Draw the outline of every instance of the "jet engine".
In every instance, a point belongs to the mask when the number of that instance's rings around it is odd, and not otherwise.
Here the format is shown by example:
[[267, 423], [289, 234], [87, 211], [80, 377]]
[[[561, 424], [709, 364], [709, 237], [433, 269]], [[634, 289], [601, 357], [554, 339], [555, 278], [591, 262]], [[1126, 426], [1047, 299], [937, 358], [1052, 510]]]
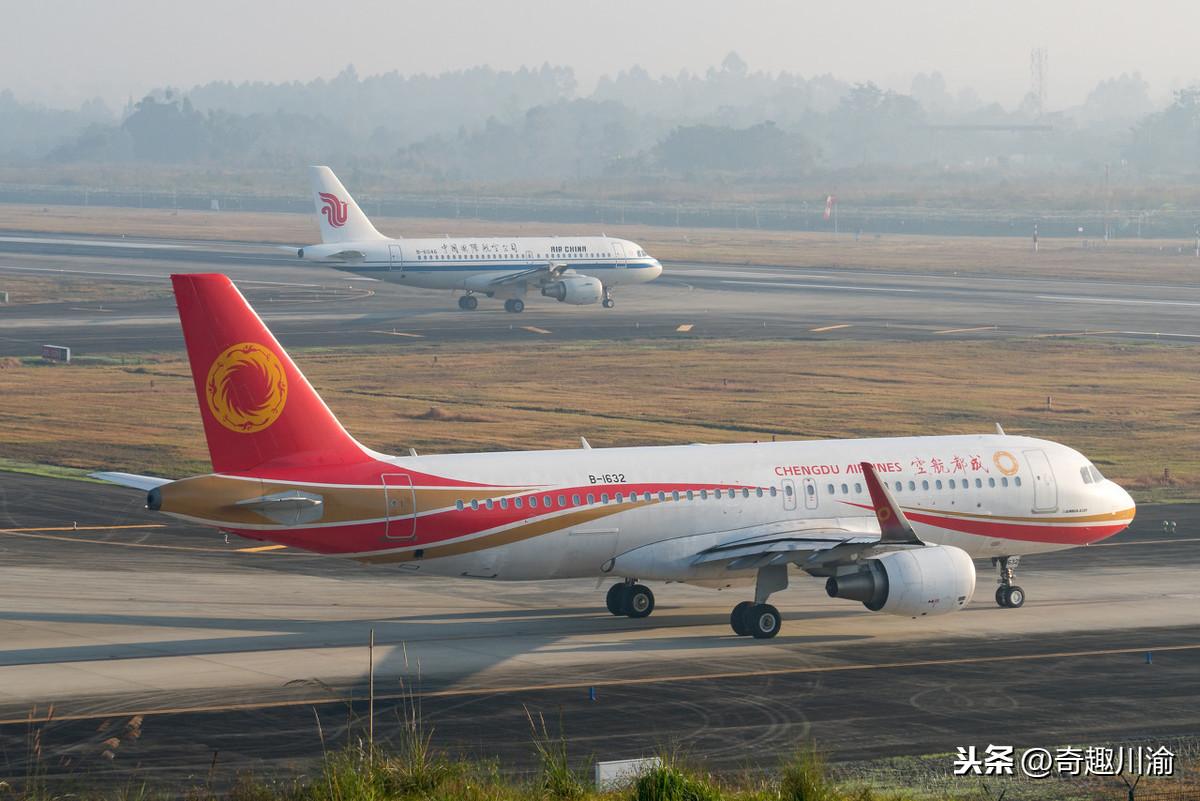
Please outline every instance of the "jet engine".
[[861, 601], [868, 610], [912, 617], [943, 614], [959, 610], [971, 600], [975, 588], [976, 576], [973, 560], [964, 550], [951, 546], [931, 546], [893, 551], [865, 561], [855, 570], [829, 577], [825, 588], [830, 597]]
[[573, 305], [586, 305], [599, 302], [603, 297], [603, 286], [601, 281], [595, 277], [579, 275], [569, 275], [543, 287], [541, 291], [542, 295]]

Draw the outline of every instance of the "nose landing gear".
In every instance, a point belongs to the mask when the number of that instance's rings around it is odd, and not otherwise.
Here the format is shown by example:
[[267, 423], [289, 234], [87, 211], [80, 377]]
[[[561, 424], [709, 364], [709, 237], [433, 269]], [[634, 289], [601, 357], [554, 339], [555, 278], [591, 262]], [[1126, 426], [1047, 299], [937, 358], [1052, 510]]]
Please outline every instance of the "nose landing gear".
[[615, 306], [615, 302], [612, 297], [610, 288], [608, 286], [604, 286], [603, 291], [603, 295], [602, 306], [605, 308], [612, 308]]
[[1014, 584], [1015, 570], [1019, 563], [1020, 556], [1009, 556], [1005, 557], [993, 558], [993, 564], [998, 567], [999, 583], [995, 595], [996, 604], [1003, 608], [1020, 608], [1024, 604], [1026, 596], [1023, 589], [1019, 586]]

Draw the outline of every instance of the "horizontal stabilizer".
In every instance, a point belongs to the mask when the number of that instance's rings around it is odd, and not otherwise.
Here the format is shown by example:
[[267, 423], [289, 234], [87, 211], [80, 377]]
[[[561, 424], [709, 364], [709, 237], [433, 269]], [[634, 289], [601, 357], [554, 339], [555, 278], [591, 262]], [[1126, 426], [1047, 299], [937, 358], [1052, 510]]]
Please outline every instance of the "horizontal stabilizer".
[[91, 478], [130, 488], [147, 491], [171, 482], [171, 479], [118, 472], [95, 472], [88, 474]]

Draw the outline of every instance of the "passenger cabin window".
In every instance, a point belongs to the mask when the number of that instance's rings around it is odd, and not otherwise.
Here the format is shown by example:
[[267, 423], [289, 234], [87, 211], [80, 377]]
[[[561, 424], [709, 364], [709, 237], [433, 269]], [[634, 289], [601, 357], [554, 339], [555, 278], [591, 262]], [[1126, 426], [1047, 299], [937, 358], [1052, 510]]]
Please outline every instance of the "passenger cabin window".
[[994, 477], [989, 477], [988, 482], [988, 484], [990, 488], [994, 488], [996, 486], [996, 482]]
[[1013, 478], [1015, 486], [1020, 487], [1021, 485], [1021, 477], [1017, 476]]
[[827, 494], [832, 495], [834, 494], [835, 490], [835, 488], [833, 484], [828, 484], [827, 487]]
[[464, 511], [464, 503], [461, 499], [457, 500], [455, 505], [457, 510], [460, 511]]

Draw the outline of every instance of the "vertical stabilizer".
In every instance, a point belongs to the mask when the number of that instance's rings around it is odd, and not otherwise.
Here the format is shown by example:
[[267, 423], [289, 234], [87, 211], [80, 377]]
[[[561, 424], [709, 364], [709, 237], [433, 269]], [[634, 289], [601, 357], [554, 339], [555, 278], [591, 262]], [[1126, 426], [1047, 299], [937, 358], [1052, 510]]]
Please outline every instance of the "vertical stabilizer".
[[311, 166], [310, 173], [314, 201], [323, 243], [340, 243], [385, 239], [375, 228], [330, 168], [326, 166]]
[[175, 296], [214, 472], [248, 472], [262, 465], [285, 467], [337, 466], [365, 461], [371, 458], [345, 430], [228, 277], [216, 274], [172, 275]]

